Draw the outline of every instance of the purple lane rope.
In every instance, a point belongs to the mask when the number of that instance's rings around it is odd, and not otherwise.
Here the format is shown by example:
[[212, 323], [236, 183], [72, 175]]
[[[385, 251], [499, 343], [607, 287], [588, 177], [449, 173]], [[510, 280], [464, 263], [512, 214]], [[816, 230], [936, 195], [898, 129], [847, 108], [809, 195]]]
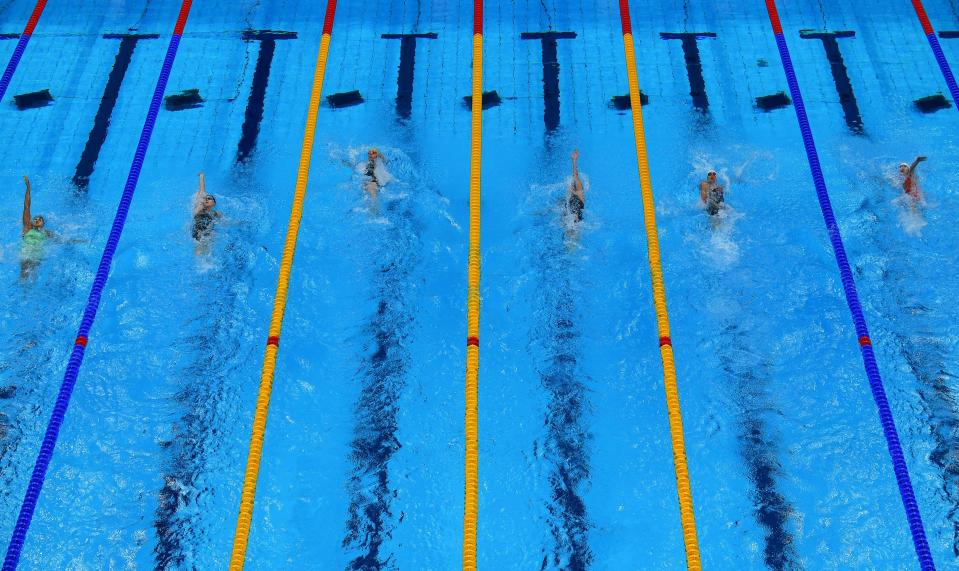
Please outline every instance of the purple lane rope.
[[774, 0], [765, 1], [796, 113], [816, 192], [840, 274], [846, 299], [855, 327], [870, 388], [877, 407], [884, 435], [918, 559], [922, 571], [934, 571], [935, 567], [931, 554], [898, 434], [877, 364], [859, 298], [838, 225], [834, 215], [798, 82], [779, 19]]
[[163, 97], [192, 0], [183, 0], [178, 21], [169, 45], [135, 153], [134, 158], [96, 274], [66, 370], [13, 532], [3, 565], [3, 571], [14, 571], [18, 565], [26, 537], [39, 497], [83, 359], [88, 337], [93, 324], [109, 272], [133, 197]]
[[953, 99], [955, 105], [959, 110], [959, 89], [952, 71], [925, 11], [921, 0], [912, 0], [913, 6], [919, 19], [938, 64], [942, 72]]
[[36, 4], [30, 18], [21, 35], [13, 53], [4, 72], [0, 78], [0, 100], [2, 100], [30, 39], [34, 30], [45, 7], [47, 0], [39, 0]]

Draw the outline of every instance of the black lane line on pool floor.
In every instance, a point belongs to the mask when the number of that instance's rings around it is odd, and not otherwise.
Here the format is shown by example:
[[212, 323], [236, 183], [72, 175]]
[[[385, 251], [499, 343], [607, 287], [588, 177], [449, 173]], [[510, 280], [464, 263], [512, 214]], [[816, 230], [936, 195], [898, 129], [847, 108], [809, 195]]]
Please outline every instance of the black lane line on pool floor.
[[249, 97], [247, 101], [241, 133], [241, 137], [238, 143], [235, 163], [245, 163], [249, 161], [256, 147], [265, 105], [265, 98], [275, 53], [277, 41], [297, 39], [297, 32], [263, 30], [245, 30], [241, 36], [244, 42], [259, 41], [259, 49]]
[[89, 180], [94, 171], [95, 165], [108, 133], [111, 117], [117, 101], [121, 87], [130, 64], [137, 44], [140, 40], [160, 38], [158, 34], [104, 34], [103, 39], [120, 39], [120, 44], [94, 120], [94, 123], [76, 168], [72, 181], [77, 192], [84, 193], [88, 190]]
[[855, 31], [817, 32], [810, 30], [801, 30], [800, 37], [804, 39], [820, 40], [831, 69], [833, 79], [847, 125], [854, 134], [864, 135], [864, 125], [848, 72], [844, 62], [838, 42], [838, 38], [855, 38]]
[[417, 39], [438, 39], [438, 33], [419, 33], [397, 34], [385, 33], [381, 35], [382, 39], [400, 39], [400, 59], [397, 80], [396, 111], [397, 116], [403, 120], [409, 119], [412, 114], [413, 93]]
[[709, 105], [700, 52], [698, 46], [698, 40], [703, 39], [713, 39], [717, 37], [716, 33], [709, 32], [677, 33], [663, 32], [659, 36], [665, 40], [681, 40], [682, 47], [687, 75], [690, 87], [690, 94], [695, 108], [703, 113], [708, 113]]
[[388, 201], [382, 215], [393, 224], [381, 226], [382, 239], [376, 241], [380, 248], [368, 259], [382, 260], [373, 272], [373, 294], [377, 308], [362, 331], [364, 350], [363, 358], [357, 372], [361, 392], [354, 408], [353, 436], [350, 446], [351, 471], [346, 487], [349, 498], [348, 514], [342, 546], [351, 559], [346, 568], [351, 571], [388, 568], [392, 556], [386, 546], [392, 537], [395, 524], [404, 518], [404, 513], [394, 513], [393, 501], [397, 494], [397, 484], [391, 481], [391, 465], [394, 455], [403, 447], [398, 437], [400, 407], [412, 361], [409, 348], [410, 338], [416, 327], [416, 313], [411, 304], [411, 273], [416, 266], [421, 248], [417, 226], [408, 201]]
[[544, 106], [544, 123], [548, 134], [554, 132], [560, 126], [560, 88], [559, 77], [560, 67], [558, 59], [558, 39], [575, 39], [578, 35], [574, 32], [562, 32], [551, 31], [547, 32], [521, 32], [521, 40], [540, 40], [542, 49], [543, 86]]
[[781, 412], [769, 393], [771, 363], [764, 357], [757, 354], [746, 333], [736, 323], [729, 323], [720, 331], [717, 347], [721, 349], [718, 355], [721, 368], [733, 385], [731, 393], [740, 410], [736, 420], [739, 430], [738, 439], [748, 478], [753, 486], [751, 493], [755, 520], [764, 531], [763, 558], [765, 565], [773, 571], [783, 571], [800, 567], [790, 522], [795, 510], [778, 488], [777, 482], [783, 475], [776, 442], [764, 415], [779, 416]]
[[594, 559], [589, 540], [589, 532], [592, 527], [583, 494], [590, 482], [590, 443], [592, 436], [587, 420], [591, 406], [587, 387], [577, 369], [578, 339], [580, 335], [574, 323], [575, 305], [572, 284], [567, 283], [558, 289], [557, 297], [545, 300], [549, 322], [544, 324], [547, 362], [539, 368], [540, 382], [549, 397], [544, 423], [546, 429], [542, 454], [550, 462], [549, 487], [552, 493], [545, 507], [550, 515], [548, 524], [553, 541], [552, 549], [544, 549], [542, 569], [560, 566], [571, 571], [586, 571]]

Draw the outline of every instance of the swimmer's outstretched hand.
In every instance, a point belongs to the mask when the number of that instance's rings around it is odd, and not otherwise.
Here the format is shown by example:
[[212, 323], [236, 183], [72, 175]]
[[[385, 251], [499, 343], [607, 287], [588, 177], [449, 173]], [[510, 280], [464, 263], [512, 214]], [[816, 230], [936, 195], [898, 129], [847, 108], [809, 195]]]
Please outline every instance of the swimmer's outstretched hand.
[[578, 159], [580, 155], [580, 154], [577, 148], [571, 153], [571, 157], [574, 161]]
[[918, 162], [922, 162], [927, 160], [927, 157], [925, 156], [917, 156], [916, 160], [917, 164]]

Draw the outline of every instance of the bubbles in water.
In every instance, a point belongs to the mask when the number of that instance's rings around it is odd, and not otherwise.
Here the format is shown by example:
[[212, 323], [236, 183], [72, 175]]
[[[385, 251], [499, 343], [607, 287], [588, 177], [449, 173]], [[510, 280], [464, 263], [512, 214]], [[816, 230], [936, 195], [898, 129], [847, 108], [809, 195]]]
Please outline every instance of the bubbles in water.
[[913, 198], [906, 195], [901, 195], [891, 202], [897, 206], [898, 214], [899, 224], [908, 235], [918, 237], [922, 235], [922, 230], [928, 223], [925, 219], [921, 209], [925, 205], [925, 201], [915, 201]]

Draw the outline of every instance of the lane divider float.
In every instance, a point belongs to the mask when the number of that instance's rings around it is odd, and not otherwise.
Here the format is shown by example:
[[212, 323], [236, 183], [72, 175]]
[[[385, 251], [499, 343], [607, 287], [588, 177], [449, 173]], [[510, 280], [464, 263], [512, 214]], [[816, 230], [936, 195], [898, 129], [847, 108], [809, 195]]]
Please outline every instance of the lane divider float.
[[4, 72], [0, 78], [0, 100], [2, 100], [30, 39], [48, 0], [38, 0], [24, 30], [21, 35], [13, 53]]
[[249, 448], [229, 569], [235, 571], [243, 570], [253, 514], [254, 501], [278, 351], [279, 342], [286, 305], [294, 255], [307, 187], [318, 114], [337, 0], [327, 0], [327, 4], [322, 35], [315, 68], [293, 199], [282, 256], [262, 368]]
[[684, 434], [665, 293], [654, 202], [650, 178], [637, 69], [635, 59], [628, 0], [620, 0], [619, 4], [626, 61], [637, 161], [639, 170], [643, 212], [648, 248], [648, 256], [664, 377], [664, 384], [682, 529], [686, 555], [687, 568], [691, 570], [701, 570], [701, 564], [684, 440]]
[[801, 93], [778, 15], [775, 0], [766, 0], [766, 7], [781, 58], [799, 125], [818, 200], [839, 270], [846, 299], [855, 327], [870, 388], [877, 406], [882, 427], [920, 566], [925, 571], [931, 571], [935, 569], [898, 434], [873, 350], [862, 308], [837, 221], [834, 215]]
[[[7, 551], [3, 566], [3, 571], [11, 571], [17, 568], [28, 531], [54, 450], [78, 376], [93, 323], [132, 201], [169, 77], [190, 9], [192, 0], [183, 0], [144, 125], [135, 152], [133, 161], [92, 286], [66, 370], [40, 449]], [[35, 17], [39, 17], [39, 13], [35, 11]]]
[[954, 76], [933, 28], [928, 18], [921, 0], [912, 0], [912, 4], [925, 34], [946, 82], [952, 96], [956, 108], [959, 109], [959, 87]]
[[462, 565], [463, 571], [476, 571], [476, 544], [478, 509], [478, 378], [479, 355], [480, 281], [480, 223], [481, 193], [483, 50], [483, 0], [474, 0], [474, 11], [471, 122], [469, 213], [466, 370], [465, 375], [465, 461]]

